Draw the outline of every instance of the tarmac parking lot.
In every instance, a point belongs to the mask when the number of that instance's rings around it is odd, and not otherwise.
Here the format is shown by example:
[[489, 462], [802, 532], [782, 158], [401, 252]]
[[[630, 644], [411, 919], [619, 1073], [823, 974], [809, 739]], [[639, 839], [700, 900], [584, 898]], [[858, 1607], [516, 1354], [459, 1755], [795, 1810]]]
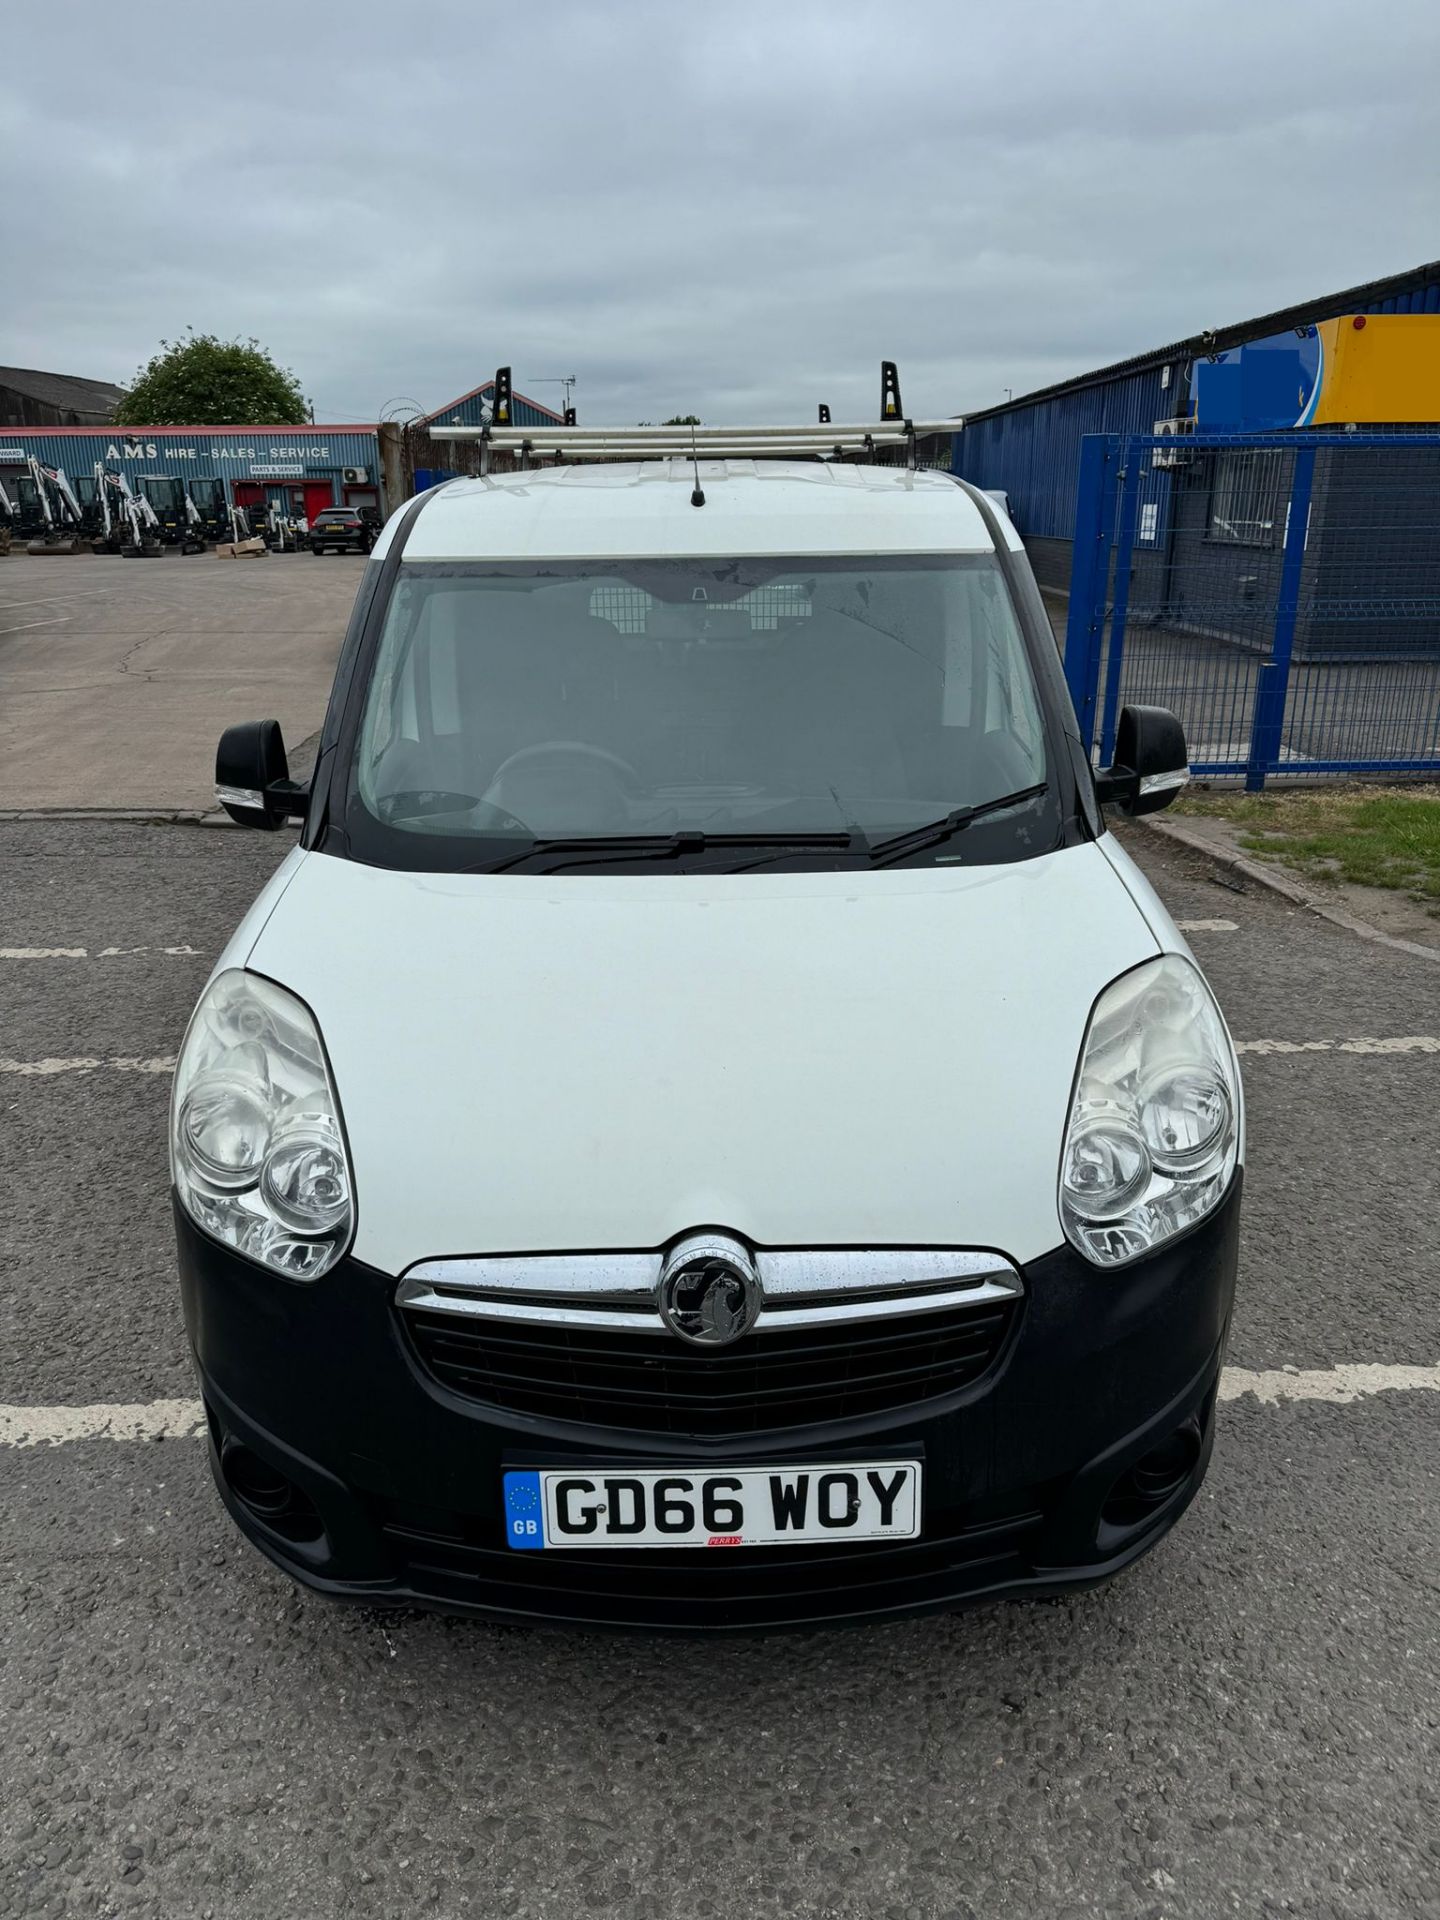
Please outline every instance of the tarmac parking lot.
[[[277, 713], [293, 746], [315, 731], [360, 562], [295, 556], [252, 561], [0, 561], [0, 885], [0, 1915], [319, 1916], [832, 1916], [868, 1920], [1295, 1915], [1340, 1920], [1440, 1915], [1440, 1299], [1435, 1201], [1440, 1147], [1440, 969], [1424, 958], [1363, 941], [1138, 829], [1128, 839], [1207, 968], [1243, 1053], [1251, 1128], [1240, 1289], [1213, 1467], [1195, 1507], [1162, 1547], [1110, 1587], [1080, 1597], [836, 1633], [714, 1643], [497, 1628], [413, 1613], [339, 1609], [295, 1590], [236, 1535], [209, 1481], [176, 1291], [164, 1143], [169, 1066], [212, 958], [291, 838], [107, 813], [203, 809], [217, 731], [229, 720]], [[49, 630], [21, 617], [47, 591]]]
[[93, 555], [36, 557], [14, 551], [0, 562], [0, 808], [188, 810], [212, 805], [214, 750], [220, 731], [234, 720], [276, 716], [291, 747], [319, 725], [337, 649], [364, 561], [358, 556], [298, 552], [224, 560], [211, 553], [182, 558], [176, 550], [148, 560]]

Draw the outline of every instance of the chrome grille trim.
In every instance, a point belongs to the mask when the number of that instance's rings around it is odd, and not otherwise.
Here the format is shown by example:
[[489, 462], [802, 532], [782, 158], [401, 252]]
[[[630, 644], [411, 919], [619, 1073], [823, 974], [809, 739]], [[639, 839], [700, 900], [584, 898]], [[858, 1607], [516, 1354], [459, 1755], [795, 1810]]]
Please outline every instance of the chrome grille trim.
[[[401, 1308], [547, 1326], [662, 1335], [669, 1332], [656, 1307], [656, 1290], [664, 1263], [660, 1253], [609, 1253], [605, 1254], [500, 1256], [433, 1260], [416, 1264], [398, 1283], [396, 1299]], [[759, 1252], [754, 1256], [766, 1301], [754, 1328], [757, 1334], [811, 1325], [854, 1323], [1014, 1300], [1025, 1292], [1016, 1267], [998, 1254], [958, 1249], [820, 1249]]]

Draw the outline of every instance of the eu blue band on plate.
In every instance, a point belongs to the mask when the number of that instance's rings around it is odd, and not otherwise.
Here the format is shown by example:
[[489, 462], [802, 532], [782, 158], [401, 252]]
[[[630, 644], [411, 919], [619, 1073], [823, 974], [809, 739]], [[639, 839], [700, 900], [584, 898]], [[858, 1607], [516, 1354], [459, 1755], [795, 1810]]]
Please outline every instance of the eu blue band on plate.
[[544, 1547], [543, 1507], [540, 1474], [534, 1471], [511, 1471], [504, 1474], [504, 1488], [507, 1544], [514, 1549], [535, 1549]]

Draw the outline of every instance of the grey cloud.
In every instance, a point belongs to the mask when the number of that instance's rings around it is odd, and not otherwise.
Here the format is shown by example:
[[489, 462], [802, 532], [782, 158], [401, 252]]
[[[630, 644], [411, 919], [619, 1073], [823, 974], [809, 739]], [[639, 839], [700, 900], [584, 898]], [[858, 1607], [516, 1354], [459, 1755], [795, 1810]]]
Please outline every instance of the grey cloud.
[[[1416, 0], [1373, 0], [1360, 33], [1342, 0], [1263, 6], [1216, 0], [1204, 10], [1038, 0], [1002, 11], [951, 0], [682, 4], [380, 4], [347, 1], [286, 16], [282, 33], [214, 11], [187, 14], [183, 32], [132, 32], [134, 18], [97, 5], [9, 21], [0, 102], [4, 299], [0, 360], [120, 379], [185, 325], [256, 334], [298, 373], [323, 416], [369, 417], [400, 393], [436, 407], [511, 362], [517, 378], [576, 372], [582, 419], [621, 421], [692, 408], [710, 419], [805, 417], [822, 397], [841, 415], [874, 412], [881, 355], [900, 359], [908, 406], [929, 413], [970, 408], [1193, 331], [1416, 263], [1434, 253], [1435, 174], [1430, 109], [1440, 50], [1440, 13]], [[89, 57], [76, 71], [77, 15]]]

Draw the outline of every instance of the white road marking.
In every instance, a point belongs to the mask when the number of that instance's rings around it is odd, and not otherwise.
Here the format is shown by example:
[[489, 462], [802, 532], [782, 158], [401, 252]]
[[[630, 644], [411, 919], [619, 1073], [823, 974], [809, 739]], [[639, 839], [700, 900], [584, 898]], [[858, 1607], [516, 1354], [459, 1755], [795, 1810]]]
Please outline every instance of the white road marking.
[[0, 637], [26, 630], [58, 624], [66, 624], [70, 622], [72, 616], [66, 615], [52, 618], [31, 621], [0, 629]]
[[[199, 1399], [164, 1399], [146, 1403], [104, 1403], [79, 1406], [0, 1405], [0, 1447], [52, 1446], [95, 1438], [134, 1442], [197, 1436], [204, 1431], [204, 1410]], [[1257, 1371], [1227, 1368], [1222, 1375], [1218, 1398], [1226, 1402], [1253, 1395], [1263, 1406], [1297, 1401], [1344, 1405], [1385, 1392], [1440, 1392], [1440, 1366], [1353, 1364], [1322, 1370], [1281, 1369]]]
[[76, 598], [95, 597], [105, 597], [113, 592], [113, 588], [72, 592], [63, 592], [50, 596], [11, 601], [0, 601], [0, 612], [6, 612], [28, 606], [48, 604], [65, 604]]
[[1233, 932], [1238, 930], [1237, 923], [1232, 920], [1221, 918], [1178, 920], [1175, 924], [1179, 930], [1186, 933], [1197, 932]]
[[1440, 1366], [1353, 1364], [1322, 1370], [1284, 1369], [1255, 1371], [1227, 1368], [1222, 1375], [1218, 1398], [1229, 1401], [1253, 1394], [1262, 1404], [1273, 1405], [1285, 1401], [1316, 1401], [1343, 1405], [1374, 1394], [1393, 1391], [1419, 1391], [1440, 1392]]
[[109, 946], [92, 953], [85, 947], [0, 947], [0, 960], [82, 959], [92, 957], [125, 957], [153, 953], [174, 957], [199, 957], [202, 951], [187, 945], [155, 947], [141, 945], [130, 947]]
[[[1288, 1056], [1338, 1053], [1351, 1055], [1388, 1056], [1419, 1053], [1440, 1055], [1440, 1036], [1400, 1036], [1298, 1041], [1275, 1039], [1242, 1040], [1235, 1043], [1237, 1053], [1259, 1056], [1278, 1055]], [[25, 1061], [0, 1057], [0, 1073], [28, 1077], [49, 1077], [71, 1073], [90, 1073], [101, 1069], [152, 1074], [170, 1073], [176, 1064], [176, 1056], [134, 1057], [68, 1056]], [[1, 959], [24, 950], [0, 950]], [[180, 953], [189, 949], [164, 949], [160, 951]], [[111, 949], [116, 953], [134, 950]]]
[[1400, 1036], [1384, 1038], [1362, 1037], [1334, 1041], [1324, 1040], [1298, 1041], [1266, 1039], [1235, 1042], [1237, 1052], [1261, 1055], [1291, 1055], [1335, 1052], [1362, 1055], [1389, 1055], [1415, 1053], [1440, 1054], [1440, 1036]]
[[18, 1447], [53, 1445], [93, 1438], [134, 1441], [192, 1437], [204, 1423], [202, 1403], [191, 1399], [173, 1399], [134, 1404], [102, 1404], [42, 1407], [0, 1406], [0, 1445]]
[[88, 1073], [104, 1068], [125, 1072], [159, 1074], [172, 1072], [176, 1063], [176, 1056], [160, 1056], [148, 1058], [79, 1056], [46, 1058], [34, 1061], [22, 1061], [0, 1058], [0, 1072], [27, 1077], [47, 1077], [70, 1073]]
[[165, 956], [198, 957], [202, 951], [187, 945], [178, 945], [155, 948], [140, 946], [126, 948], [111, 946], [99, 950], [98, 957], [130, 956], [150, 952], [157, 952]]

